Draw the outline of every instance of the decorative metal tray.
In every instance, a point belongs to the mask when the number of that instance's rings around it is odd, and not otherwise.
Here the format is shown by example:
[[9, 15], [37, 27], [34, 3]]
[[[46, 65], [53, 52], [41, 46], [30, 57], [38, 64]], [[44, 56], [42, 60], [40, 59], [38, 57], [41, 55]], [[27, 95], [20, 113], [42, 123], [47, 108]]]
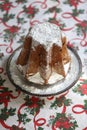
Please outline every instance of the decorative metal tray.
[[15, 87], [20, 88], [20, 89], [28, 94], [31, 94], [37, 96], [49, 96], [61, 94], [68, 90], [75, 85], [75, 84], [78, 80], [82, 71], [82, 64], [79, 56], [76, 51], [72, 48], [68, 47], [68, 51], [69, 51], [71, 57], [71, 61], [70, 68], [66, 76], [67, 77], [53, 84], [49, 85], [42, 85], [33, 83], [26, 80], [21, 74], [18, 70], [16, 64], [16, 60], [21, 50], [22, 46], [18, 48], [10, 55], [10, 56], [7, 61], [6, 69], [7, 73], [9, 79]]

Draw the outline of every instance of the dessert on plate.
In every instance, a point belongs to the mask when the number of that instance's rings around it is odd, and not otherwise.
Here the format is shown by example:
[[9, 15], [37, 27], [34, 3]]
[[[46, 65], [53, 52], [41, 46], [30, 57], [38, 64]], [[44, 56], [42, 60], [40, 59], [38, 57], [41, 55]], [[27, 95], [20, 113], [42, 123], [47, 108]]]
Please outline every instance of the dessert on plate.
[[[57, 25], [48, 22], [44, 22], [44, 23], [34, 25], [29, 32], [25, 38], [23, 46], [19, 55], [16, 62], [18, 69], [23, 73], [24, 77], [30, 81], [38, 83], [41, 82], [41, 84], [46, 84], [53, 83], [59, 80], [59, 77], [65, 78], [67, 74], [69, 68], [70, 62], [70, 57], [67, 46], [67, 40], [65, 36], [66, 35], [63, 35], [60, 29]], [[53, 81], [53, 82], [50, 81], [54, 80]], [[67, 73], [66, 71], [67, 68]]]

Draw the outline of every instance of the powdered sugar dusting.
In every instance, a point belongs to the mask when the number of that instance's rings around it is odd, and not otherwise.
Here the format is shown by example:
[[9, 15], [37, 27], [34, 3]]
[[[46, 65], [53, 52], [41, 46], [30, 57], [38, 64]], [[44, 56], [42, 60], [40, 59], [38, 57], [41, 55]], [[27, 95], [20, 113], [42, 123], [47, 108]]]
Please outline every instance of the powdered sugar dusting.
[[33, 39], [32, 44], [33, 47], [38, 45], [39, 44], [45, 45], [43, 46], [47, 49], [50, 48], [53, 44], [54, 43], [61, 47], [62, 46], [61, 37], [61, 33], [60, 29], [57, 25], [47, 22], [40, 24], [36, 24], [35, 27], [34, 25], [29, 34], [31, 36], [32, 36]]

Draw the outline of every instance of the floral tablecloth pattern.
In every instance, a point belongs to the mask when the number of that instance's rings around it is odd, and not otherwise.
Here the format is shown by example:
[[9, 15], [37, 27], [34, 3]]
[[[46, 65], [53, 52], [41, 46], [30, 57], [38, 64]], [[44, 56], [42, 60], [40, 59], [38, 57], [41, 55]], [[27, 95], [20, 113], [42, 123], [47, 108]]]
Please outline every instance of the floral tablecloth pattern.
[[[87, 130], [87, 0], [12, 0], [0, 0], [0, 130], [56, 130]], [[56, 95], [57, 96], [44, 97], [32, 96], [24, 93], [18, 89], [15, 88], [9, 80], [6, 71], [6, 63], [8, 58], [16, 48], [23, 44], [24, 38], [28, 32], [29, 28], [38, 23], [45, 22], [43, 21], [48, 21], [56, 24], [61, 27], [61, 29], [66, 35], [68, 39], [68, 45], [74, 48], [78, 53], [81, 59], [82, 63], [82, 72], [81, 76], [76, 84], [68, 91], [62, 96]]]

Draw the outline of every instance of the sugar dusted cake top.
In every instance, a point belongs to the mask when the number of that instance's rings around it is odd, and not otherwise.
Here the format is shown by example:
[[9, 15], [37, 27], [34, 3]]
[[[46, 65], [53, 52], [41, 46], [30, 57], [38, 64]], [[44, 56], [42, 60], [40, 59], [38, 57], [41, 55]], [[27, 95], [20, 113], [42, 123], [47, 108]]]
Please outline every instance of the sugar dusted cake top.
[[[43, 23], [34, 25], [29, 34], [33, 39], [35, 43], [36, 42], [37, 45], [38, 43], [43, 45], [47, 48], [51, 47], [53, 44], [54, 43], [61, 47], [62, 46], [61, 39], [61, 33], [60, 29], [57, 25], [47, 22]], [[33, 46], [34, 46], [34, 45], [32, 42]]]

